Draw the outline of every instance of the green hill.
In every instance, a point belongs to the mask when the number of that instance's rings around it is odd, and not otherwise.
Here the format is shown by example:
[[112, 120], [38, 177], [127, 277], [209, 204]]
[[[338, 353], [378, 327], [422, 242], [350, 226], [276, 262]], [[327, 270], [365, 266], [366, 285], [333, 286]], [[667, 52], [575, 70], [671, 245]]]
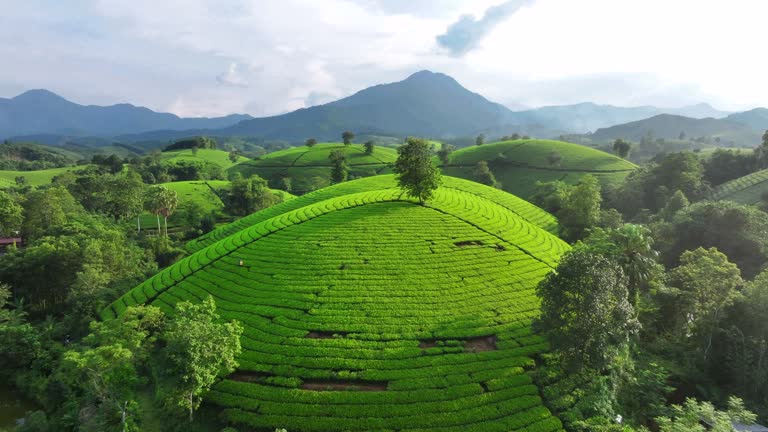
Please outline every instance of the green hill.
[[[191, 252], [195, 252], [244, 229], [278, 215], [329, 199], [349, 194], [381, 190], [397, 190], [394, 174], [369, 177], [338, 184], [281, 203], [242, 218], [191, 241], [186, 245], [186, 249]], [[471, 181], [450, 177], [443, 177], [443, 187], [462, 191], [478, 195], [491, 200], [513, 212], [528, 222], [554, 235], [559, 231], [557, 221], [552, 215], [530, 203], [510, 194]]]
[[543, 338], [532, 333], [531, 322], [538, 312], [539, 301], [533, 288], [556, 264], [569, 245], [509, 209], [510, 203], [524, 202], [499, 190], [456, 179], [448, 179], [447, 184], [464, 185], [474, 191], [442, 186], [424, 207], [391, 188], [348, 193], [313, 202], [300, 197], [307, 205], [270, 216], [183, 259], [130, 291], [102, 313], [107, 320], [135, 303], [151, 303], [172, 314], [174, 304], [183, 300], [198, 301], [212, 294], [223, 319], [237, 319], [245, 326], [238, 371], [221, 381], [207, 395], [207, 401], [222, 408], [225, 419], [259, 430], [285, 428], [293, 432], [363, 430], [520, 431], [562, 431], [561, 422], [543, 405], [539, 389], [525, 370], [535, 367], [534, 356], [548, 349]]
[[245, 177], [256, 174], [268, 180], [273, 184], [282, 178], [290, 178], [293, 190], [299, 193], [309, 192], [328, 184], [332, 165], [328, 158], [332, 151], [341, 150], [347, 158], [350, 178], [371, 176], [391, 172], [389, 165], [397, 159], [397, 153], [395, 149], [387, 147], [376, 146], [372, 155], [366, 154], [363, 145], [358, 144], [346, 145], [338, 143], [322, 143], [310, 148], [304, 146], [287, 149], [268, 154], [258, 159], [242, 162], [231, 168], [228, 172], [239, 172]]
[[712, 198], [716, 200], [722, 200], [733, 201], [742, 204], [757, 204], [761, 202], [765, 193], [768, 192], [768, 168], [727, 182], [715, 188], [712, 194]]
[[84, 168], [83, 166], [76, 166], [72, 167], [67, 167], [47, 169], [46, 170], [26, 171], [0, 170], [0, 188], [15, 185], [15, 178], [22, 175], [26, 180], [26, 184], [32, 186], [41, 186], [50, 184], [54, 177], [65, 172], [77, 170]]
[[195, 154], [192, 150], [186, 149], [188, 150], [180, 150], [164, 152], [161, 153], [161, 161], [171, 163], [175, 161], [201, 161], [217, 165], [222, 168], [226, 169], [238, 163], [249, 161], [247, 157], [240, 156], [234, 164], [229, 158], [229, 153], [226, 151], [214, 149], [199, 149]]
[[[603, 184], [618, 183], [637, 167], [632, 163], [610, 154], [584, 146], [559, 141], [534, 139], [507, 141], [469, 147], [458, 150], [451, 154], [448, 165], [443, 167], [443, 172], [448, 175], [469, 179], [473, 179], [473, 171], [478, 161], [487, 161], [491, 170], [504, 190], [524, 198], [530, 197], [535, 191], [537, 181], [548, 181], [561, 180], [568, 183], [575, 183], [585, 174], [595, 175]], [[559, 162], [553, 163], [549, 159], [554, 153], [560, 157]]]

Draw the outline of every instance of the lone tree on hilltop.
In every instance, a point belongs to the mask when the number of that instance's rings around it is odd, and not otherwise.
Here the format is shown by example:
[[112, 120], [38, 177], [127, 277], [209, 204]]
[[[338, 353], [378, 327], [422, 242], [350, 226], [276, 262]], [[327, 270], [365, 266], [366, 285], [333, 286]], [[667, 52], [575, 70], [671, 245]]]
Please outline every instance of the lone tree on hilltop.
[[372, 155], [374, 151], [375, 147], [375, 145], [374, 141], [370, 140], [364, 143], [365, 153], [369, 155]]
[[477, 136], [475, 142], [477, 146], [483, 145], [485, 141], [485, 135], [483, 134], [481, 134]]
[[305, 145], [310, 148], [316, 145], [317, 144], [317, 140], [314, 138], [310, 138], [305, 141]]
[[353, 140], [355, 136], [353, 132], [349, 131], [346, 131], [342, 133], [343, 144], [347, 145], [351, 145]]
[[346, 181], [348, 177], [348, 167], [346, 161], [346, 157], [343, 151], [339, 150], [334, 150], [329, 154], [329, 159], [333, 165], [331, 172], [331, 183], [334, 184], [340, 183]]
[[441, 184], [441, 176], [439, 170], [433, 165], [431, 160], [432, 154], [431, 146], [423, 139], [409, 137], [406, 144], [398, 148], [399, 155], [394, 167], [399, 187], [410, 196], [417, 198], [421, 204], [432, 197], [433, 191]]
[[613, 146], [614, 151], [619, 157], [624, 158], [628, 156], [631, 149], [631, 144], [627, 142], [620, 138], [614, 141]]

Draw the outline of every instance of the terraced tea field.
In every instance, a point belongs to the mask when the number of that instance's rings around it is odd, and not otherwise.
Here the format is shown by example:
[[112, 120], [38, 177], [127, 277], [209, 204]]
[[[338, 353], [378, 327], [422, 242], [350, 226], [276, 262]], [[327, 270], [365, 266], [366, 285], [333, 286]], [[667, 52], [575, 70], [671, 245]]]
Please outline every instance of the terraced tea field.
[[450, 178], [423, 207], [391, 187], [390, 175], [351, 182], [291, 200], [282, 207], [256, 213], [246, 223], [230, 225], [235, 232], [208, 246], [199, 241], [200, 250], [130, 291], [103, 312], [103, 318], [111, 318], [132, 304], [151, 303], [172, 314], [174, 304], [183, 300], [198, 301], [212, 294], [224, 319], [238, 319], [245, 326], [239, 370], [215, 386], [205, 399], [222, 408], [225, 419], [256, 430], [325, 431], [562, 431], [561, 423], [544, 405], [527, 371], [535, 367], [534, 356], [548, 348], [543, 338], [532, 333], [531, 322], [540, 305], [533, 288], [555, 265], [569, 246], [529, 219], [538, 219], [544, 226], [554, 221], [542, 211], [502, 191]]
[[245, 177], [256, 174], [266, 179], [291, 178], [295, 190], [299, 193], [310, 192], [308, 185], [315, 176], [327, 181], [330, 177], [331, 163], [328, 158], [332, 151], [339, 150], [346, 155], [350, 178], [371, 176], [379, 174], [392, 173], [389, 165], [397, 159], [397, 151], [392, 148], [377, 146], [372, 155], [366, 154], [363, 146], [359, 144], [346, 145], [338, 143], [320, 143], [311, 148], [307, 147], [296, 147], [268, 154], [258, 159], [240, 163], [230, 168], [230, 172], [240, 172]]
[[[504, 190], [524, 198], [530, 197], [535, 191], [537, 181], [545, 182], [559, 180], [572, 184], [576, 183], [584, 174], [591, 174], [600, 180], [602, 184], [619, 183], [637, 167], [633, 163], [607, 153], [584, 146], [559, 141], [534, 139], [499, 142], [464, 148], [452, 153], [447, 166], [441, 167], [444, 173], [452, 176], [471, 179], [474, 166], [481, 160], [487, 161], [492, 171]], [[554, 151], [561, 157], [558, 163], [550, 163], [548, 158]]]
[[715, 188], [712, 194], [712, 199], [721, 200], [733, 201], [738, 203], [751, 205], [760, 203], [764, 194], [768, 191], [768, 169], [750, 174], [727, 182]]
[[[189, 242], [186, 246], [187, 251], [194, 252], [236, 233], [241, 230], [280, 214], [331, 198], [353, 193], [380, 190], [392, 190], [398, 188], [393, 174], [388, 174], [355, 180], [331, 186], [276, 205], [233, 222]], [[558, 225], [556, 219], [549, 213], [513, 195], [471, 181], [450, 177], [443, 177], [443, 187], [469, 192], [487, 198], [517, 214], [527, 221], [553, 234], [558, 233]]]

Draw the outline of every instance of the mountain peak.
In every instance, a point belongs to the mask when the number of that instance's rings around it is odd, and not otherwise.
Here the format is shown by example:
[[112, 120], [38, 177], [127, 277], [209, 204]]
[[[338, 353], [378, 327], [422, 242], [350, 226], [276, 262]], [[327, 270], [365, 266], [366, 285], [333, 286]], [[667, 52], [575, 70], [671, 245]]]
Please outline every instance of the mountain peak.
[[38, 100], [36, 101], [45, 100], [54, 100], [65, 101], [67, 100], [57, 94], [45, 89], [33, 89], [25, 92], [13, 98], [13, 100]]
[[435, 72], [428, 70], [421, 70], [410, 75], [405, 81], [433, 81], [442, 80], [446, 81], [455, 82], [455, 79], [454, 79], [448, 75], [439, 72]]

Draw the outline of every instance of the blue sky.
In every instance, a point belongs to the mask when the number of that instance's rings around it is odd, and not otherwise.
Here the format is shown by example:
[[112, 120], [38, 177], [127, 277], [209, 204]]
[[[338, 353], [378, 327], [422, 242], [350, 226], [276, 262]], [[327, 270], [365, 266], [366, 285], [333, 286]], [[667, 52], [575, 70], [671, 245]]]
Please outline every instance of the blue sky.
[[511, 107], [565, 104], [589, 101], [619, 105], [679, 106], [704, 101], [724, 109], [736, 110], [768, 105], [768, 60], [763, 53], [768, 2], [757, 0], [439, 0], [89, 0], [0, 0], [0, 97], [10, 97], [30, 88], [47, 88], [79, 103], [104, 104], [126, 102], [187, 116], [211, 116], [242, 112], [258, 116], [271, 115], [334, 100], [376, 83], [397, 81], [422, 68], [447, 73], [470, 89]]

